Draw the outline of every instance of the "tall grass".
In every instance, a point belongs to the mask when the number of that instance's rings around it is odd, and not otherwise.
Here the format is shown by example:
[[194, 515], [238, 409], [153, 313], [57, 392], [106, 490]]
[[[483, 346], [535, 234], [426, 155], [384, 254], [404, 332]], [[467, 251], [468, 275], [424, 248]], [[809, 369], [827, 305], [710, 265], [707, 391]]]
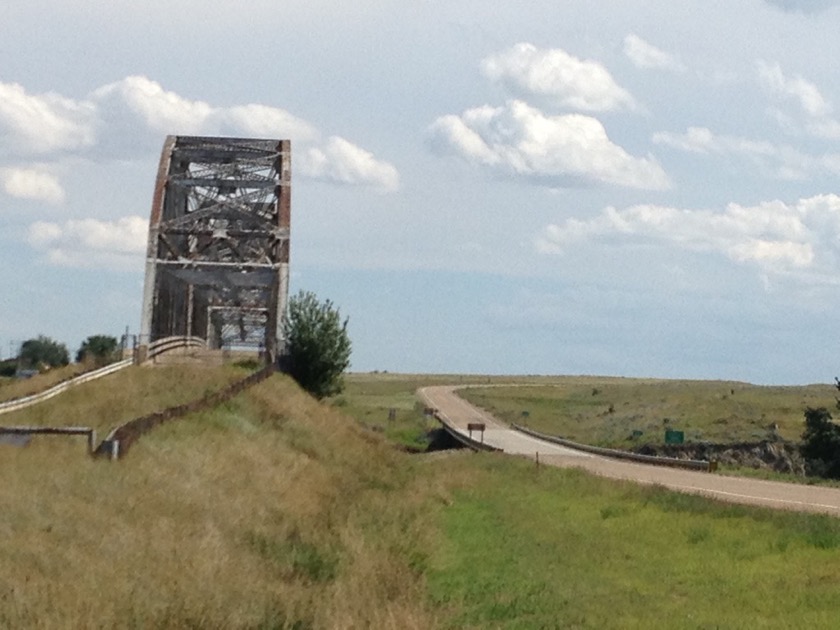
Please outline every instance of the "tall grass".
[[220, 389], [229, 383], [243, 377], [248, 371], [232, 366], [209, 368], [200, 366], [175, 365], [152, 367], [130, 367], [104, 378], [77, 386], [59, 396], [33, 406], [3, 415], [1, 423], [11, 425], [59, 426], [89, 426], [102, 433], [130, 419], [171, 406], [188, 402]]
[[432, 547], [420, 514], [436, 484], [426, 485], [407, 455], [394, 452], [384, 440], [363, 431], [351, 421], [314, 402], [284, 377], [276, 376], [217, 409], [164, 426], [140, 440], [126, 459], [117, 464], [90, 461], [62, 442], [37, 441], [26, 449], [0, 448], [0, 605], [0, 627], [54, 628], [77, 627], [325, 628], [330, 627], [432, 627], [436, 620], [423, 598], [422, 566]]
[[0, 378], [0, 402], [22, 397], [43, 391], [59, 383], [85, 371], [85, 366], [79, 363], [74, 363], [63, 367], [54, 368], [26, 379], [10, 378]]

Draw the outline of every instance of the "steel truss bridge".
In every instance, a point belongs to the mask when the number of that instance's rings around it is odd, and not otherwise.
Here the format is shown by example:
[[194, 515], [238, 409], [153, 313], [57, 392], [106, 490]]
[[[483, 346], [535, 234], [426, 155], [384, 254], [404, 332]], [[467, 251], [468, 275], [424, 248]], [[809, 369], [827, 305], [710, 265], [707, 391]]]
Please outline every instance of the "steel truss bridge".
[[210, 349], [232, 348], [260, 350], [269, 361], [275, 361], [284, 349], [283, 319], [288, 297], [290, 225], [291, 148], [289, 140], [168, 136], [162, 150], [151, 209], [138, 359], [143, 361], [151, 343], [174, 336], [203, 338]]

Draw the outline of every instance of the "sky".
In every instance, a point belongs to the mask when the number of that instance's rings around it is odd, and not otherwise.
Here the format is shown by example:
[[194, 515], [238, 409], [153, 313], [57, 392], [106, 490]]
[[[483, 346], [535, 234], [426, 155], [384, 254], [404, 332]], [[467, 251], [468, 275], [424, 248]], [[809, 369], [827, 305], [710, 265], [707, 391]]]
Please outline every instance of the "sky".
[[840, 0], [580, 0], [491, 3], [470, 0], [228, 1], [5, 0], [0, 17], [0, 356], [8, 357], [22, 340], [44, 333], [75, 350], [88, 335], [138, 332], [146, 239], [156, 169], [165, 135], [220, 135], [292, 139], [291, 286], [331, 300], [349, 320], [353, 371], [500, 374], [571, 374], [738, 380], [764, 384], [831, 382], [840, 369], [836, 314], [840, 311], [840, 42]]

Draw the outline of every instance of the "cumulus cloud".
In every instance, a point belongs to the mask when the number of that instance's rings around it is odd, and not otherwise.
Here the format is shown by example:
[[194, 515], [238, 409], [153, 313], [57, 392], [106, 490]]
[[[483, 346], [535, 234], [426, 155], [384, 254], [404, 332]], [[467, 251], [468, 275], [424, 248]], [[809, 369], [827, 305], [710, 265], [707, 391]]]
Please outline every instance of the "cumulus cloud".
[[544, 253], [558, 253], [582, 243], [607, 240], [613, 243], [653, 242], [693, 251], [719, 253], [738, 263], [750, 263], [770, 272], [790, 272], [819, 269], [835, 274], [840, 259], [840, 195], [819, 195], [788, 204], [778, 201], [770, 201], [753, 206], [729, 205], [722, 211], [684, 209], [651, 205], [637, 205], [621, 210], [609, 206], [596, 217], [586, 220], [571, 218], [562, 223], [547, 226], [537, 240], [537, 249]]
[[552, 104], [583, 111], [598, 112], [620, 109], [632, 109], [636, 107], [633, 97], [617, 84], [607, 69], [596, 61], [578, 59], [561, 49], [540, 49], [530, 43], [519, 43], [512, 47], [483, 59], [481, 66], [483, 74], [490, 79], [502, 85], [516, 96], [526, 98], [536, 97], [544, 99]]
[[51, 204], [59, 204], [63, 202], [65, 195], [64, 190], [57, 178], [46, 171], [29, 168], [0, 168], [0, 183], [5, 193], [15, 198], [26, 199], [45, 202]]
[[70, 220], [60, 223], [37, 221], [29, 227], [28, 238], [30, 245], [43, 252], [50, 263], [62, 266], [83, 267], [109, 266], [117, 268], [139, 268], [145, 251], [148, 232], [148, 220], [138, 216], [129, 216], [113, 221], [102, 221], [93, 219]]
[[652, 139], [654, 143], [670, 147], [682, 151], [699, 154], [728, 156], [746, 160], [767, 176], [782, 180], [806, 180], [817, 174], [840, 175], [840, 154], [835, 153], [813, 156], [787, 145], [778, 145], [768, 141], [757, 141], [741, 137], [717, 134], [705, 127], [690, 127], [683, 133], [659, 132], [654, 134]]
[[[244, 104], [220, 108], [200, 100], [193, 100], [164, 89], [159, 83], [142, 76], [130, 76], [96, 89], [86, 99], [74, 100], [54, 94], [30, 95], [20, 85], [0, 83], [0, 134], [5, 140], [0, 156], [13, 160], [33, 154], [55, 156], [69, 152], [86, 157], [133, 157], [141, 153], [159, 149], [163, 135], [223, 135], [291, 138], [302, 155], [317, 153], [322, 162], [312, 176], [344, 185], [367, 185], [390, 191], [397, 189], [399, 179], [395, 167], [346, 140], [334, 137], [322, 140], [319, 130], [306, 121], [283, 109], [262, 104]], [[303, 169], [305, 175], [313, 169]]]
[[296, 141], [305, 142], [317, 139], [318, 133], [309, 123], [280, 108], [257, 104], [239, 105], [225, 108], [212, 106], [204, 101], [187, 99], [171, 91], [164, 90], [160, 84], [142, 76], [130, 76], [93, 91], [91, 97], [106, 128], [133, 126], [149, 130], [159, 135], [171, 134], [186, 135], [217, 135], [232, 134], [290, 138]]
[[77, 150], [92, 146], [95, 142], [94, 123], [96, 116], [95, 107], [90, 102], [78, 102], [53, 93], [47, 93], [38, 95], [28, 94], [20, 84], [0, 82], [0, 135], [3, 139], [0, 154], [25, 156]]
[[363, 182], [376, 188], [382, 192], [393, 192], [399, 188], [399, 175], [396, 169], [389, 163], [377, 160], [373, 155], [340, 137], [333, 136], [321, 147], [310, 148], [304, 155], [301, 169], [304, 174], [310, 177], [336, 183], [356, 183]]
[[603, 126], [597, 119], [579, 114], [549, 116], [519, 100], [514, 100], [501, 107], [484, 106], [468, 110], [461, 115], [447, 115], [439, 118], [428, 128], [432, 146], [441, 152], [453, 153], [472, 163], [481, 165], [509, 175], [530, 178], [550, 186], [565, 186], [606, 184], [643, 189], [663, 189], [669, 186], [668, 177], [653, 156], [634, 157], [610, 141]]
[[661, 69], [681, 72], [686, 69], [681, 62], [674, 56], [656, 47], [634, 34], [630, 34], [625, 37], [624, 42], [623, 51], [626, 57], [637, 67], [643, 69]]

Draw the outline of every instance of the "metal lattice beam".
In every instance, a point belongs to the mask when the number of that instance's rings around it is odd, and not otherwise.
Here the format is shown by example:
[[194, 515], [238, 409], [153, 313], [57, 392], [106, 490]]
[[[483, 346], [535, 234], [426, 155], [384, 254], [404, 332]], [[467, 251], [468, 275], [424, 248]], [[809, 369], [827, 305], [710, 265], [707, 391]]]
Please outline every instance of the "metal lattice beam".
[[284, 348], [282, 325], [288, 294], [290, 223], [291, 141], [233, 138], [169, 136], [164, 143], [154, 192], [149, 230], [141, 330], [141, 357], [144, 346], [161, 338], [180, 335], [206, 338], [210, 347], [262, 347], [272, 361]]

